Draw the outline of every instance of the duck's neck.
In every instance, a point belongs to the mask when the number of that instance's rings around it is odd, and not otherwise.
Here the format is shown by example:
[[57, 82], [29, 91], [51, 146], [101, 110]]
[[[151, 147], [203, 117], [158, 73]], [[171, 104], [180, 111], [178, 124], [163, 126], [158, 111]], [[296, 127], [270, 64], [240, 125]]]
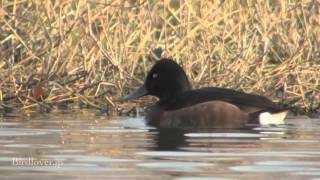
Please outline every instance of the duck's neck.
[[164, 96], [160, 97], [158, 102], [157, 103], [158, 106], [160, 107], [164, 107], [165, 109], [169, 108], [173, 108], [171, 106], [175, 104], [175, 100], [176, 102], [179, 98], [180, 99], [181, 94], [182, 94], [187, 91], [191, 90], [191, 88], [187, 88], [182, 91], [176, 91], [169, 93], [168, 93]]
[[164, 104], [171, 102], [171, 104], [173, 100], [174, 100], [182, 94], [187, 91], [191, 90], [192, 88], [189, 82], [186, 84], [185, 82], [184, 86], [174, 87], [172, 87], [162, 94], [162, 96], [158, 97], [159, 99], [159, 103], [161, 104], [165, 103]]

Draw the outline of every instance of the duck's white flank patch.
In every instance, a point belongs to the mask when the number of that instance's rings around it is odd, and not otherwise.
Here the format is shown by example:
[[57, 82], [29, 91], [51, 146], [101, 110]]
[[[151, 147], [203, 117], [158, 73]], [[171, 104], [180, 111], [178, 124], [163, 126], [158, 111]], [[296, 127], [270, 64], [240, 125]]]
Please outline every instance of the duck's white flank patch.
[[283, 112], [276, 113], [264, 112], [259, 115], [259, 121], [261, 125], [278, 124], [283, 124], [285, 123], [284, 120], [288, 111], [281, 111]]

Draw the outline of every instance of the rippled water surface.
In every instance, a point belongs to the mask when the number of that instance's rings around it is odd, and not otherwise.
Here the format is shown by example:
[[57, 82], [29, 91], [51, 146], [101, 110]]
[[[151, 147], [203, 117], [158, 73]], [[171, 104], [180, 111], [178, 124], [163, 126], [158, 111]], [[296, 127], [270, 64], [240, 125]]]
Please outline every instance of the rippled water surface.
[[157, 130], [146, 126], [142, 118], [118, 118], [110, 119], [105, 116], [96, 116], [94, 112], [83, 111], [79, 112], [61, 112], [31, 116], [16, 115], [12, 117], [0, 117], [0, 170], [1, 178], [22, 179], [76, 179], [84, 178], [89, 179], [173, 179], [186, 180], [193, 179], [197, 180], [216, 179], [224, 180], [229, 179], [320, 179], [320, 119], [312, 119], [294, 118], [288, 120], [288, 125], [277, 127], [255, 127], [235, 130], [212, 129], [192, 130], [170, 129]]

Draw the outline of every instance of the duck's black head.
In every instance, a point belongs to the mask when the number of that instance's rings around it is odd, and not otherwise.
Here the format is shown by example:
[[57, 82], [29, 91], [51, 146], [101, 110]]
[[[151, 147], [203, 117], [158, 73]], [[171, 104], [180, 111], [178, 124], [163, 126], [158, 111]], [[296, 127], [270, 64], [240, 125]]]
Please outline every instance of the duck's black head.
[[161, 99], [173, 97], [187, 90], [191, 89], [190, 83], [184, 71], [177, 63], [172, 60], [168, 59], [161, 59], [155, 64], [149, 72], [147, 76], [143, 85], [137, 90], [131, 94], [123, 98], [125, 100], [135, 99], [146, 95], [150, 95], [155, 96]]

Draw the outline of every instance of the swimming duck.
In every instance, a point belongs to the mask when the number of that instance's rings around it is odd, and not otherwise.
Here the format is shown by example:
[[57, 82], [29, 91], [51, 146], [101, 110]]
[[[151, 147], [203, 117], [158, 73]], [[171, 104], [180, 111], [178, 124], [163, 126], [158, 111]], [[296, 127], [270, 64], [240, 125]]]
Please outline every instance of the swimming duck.
[[287, 110], [263, 96], [236, 91], [232, 89], [209, 87], [198, 89], [192, 89], [191, 85], [185, 72], [176, 62], [170, 59], [161, 59], [155, 63], [149, 72], [142, 86], [132, 93], [124, 97], [123, 100], [130, 100], [149, 95], [158, 97], [159, 99], [149, 110], [146, 116], [147, 124], [157, 127], [165, 128], [195, 127], [200, 128], [239, 128], [244, 126], [249, 123], [260, 124], [283, 124]]

